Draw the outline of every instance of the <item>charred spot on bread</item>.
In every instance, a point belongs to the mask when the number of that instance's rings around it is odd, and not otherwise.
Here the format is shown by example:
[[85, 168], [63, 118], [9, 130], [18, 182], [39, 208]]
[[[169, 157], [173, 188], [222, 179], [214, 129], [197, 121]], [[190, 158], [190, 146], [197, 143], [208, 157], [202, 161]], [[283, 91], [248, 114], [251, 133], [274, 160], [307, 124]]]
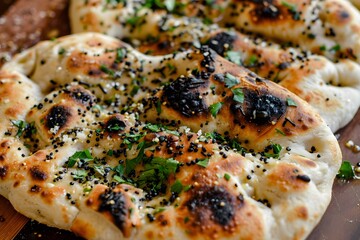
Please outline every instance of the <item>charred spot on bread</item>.
[[54, 106], [50, 109], [45, 117], [45, 125], [49, 130], [55, 128], [60, 129], [66, 125], [71, 115], [70, 109], [65, 106], [59, 105], [55, 105], [57, 106]]
[[207, 111], [207, 107], [206, 105], [200, 96], [199, 88], [206, 87], [207, 83], [206, 81], [193, 77], [180, 77], [175, 81], [168, 85], [164, 87], [163, 96], [162, 98], [163, 102], [166, 101], [167, 105], [179, 112], [184, 116], [189, 117], [199, 115]]
[[104, 129], [105, 131], [110, 133], [119, 132], [124, 130], [126, 126], [125, 122], [121, 120], [118, 116], [113, 116], [107, 121], [104, 127]]
[[268, 124], [278, 119], [285, 114], [287, 107], [285, 102], [279, 98], [271, 94], [267, 93], [262, 93], [254, 91], [248, 89], [244, 89], [244, 93], [245, 97], [244, 99], [244, 103], [235, 102], [235, 100], [231, 105], [231, 110], [234, 114], [236, 119], [239, 114], [244, 116], [247, 121], [254, 123], [258, 125], [263, 125]]
[[6, 166], [1, 166], [0, 169], [0, 178], [3, 179], [5, 178], [8, 172], [8, 167]]
[[34, 166], [30, 168], [30, 174], [33, 179], [34, 180], [41, 181], [45, 181], [48, 177], [47, 173], [42, 170], [39, 166]]
[[208, 220], [203, 218], [203, 213], [210, 210], [210, 220], [219, 225], [224, 226], [229, 226], [235, 216], [236, 208], [240, 207], [245, 203], [242, 197], [238, 198], [229, 193], [224, 187], [218, 186], [213, 187], [197, 189], [193, 196], [186, 204], [188, 211], [193, 214], [196, 220], [200, 225], [204, 221]]
[[236, 35], [225, 32], [221, 32], [217, 34], [209, 39], [207, 45], [217, 53], [222, 56], [223, 56], [228, 49], [231, 49], [233, 44], [236, 39]]
[[86, 105], [92, 105], [93, 101], [94, 103], [94, 98], [93, 96], [83, 89], [79, 87], [69, 90], [65, 90], [65, 94], [66, 93], [73, 99], [79, 103]]
[[252, 0], [250, 1], [256, 5], [256, 6], [253, 12], [253, 13], [257, 18], [262, 19], [276, 19], [280, 16], [281, 12], [277, 6], [275, 4], [274, 6], [273, 0], [264, 0], [266, 1], [258, 0]]
[[99, 212], [106, 212], [110, 213], [114, 220], [116, 225], [123, 231], [124, 231], [124, 223], [125, 223], [128, 216], [127, 215], [128, 210], [126, 206], [126, 199], [122, 192], [116, 192], [110, 189], [106, 189], [104, 193], [99, 196], [99, 199], [101, 203], [98, 209]]

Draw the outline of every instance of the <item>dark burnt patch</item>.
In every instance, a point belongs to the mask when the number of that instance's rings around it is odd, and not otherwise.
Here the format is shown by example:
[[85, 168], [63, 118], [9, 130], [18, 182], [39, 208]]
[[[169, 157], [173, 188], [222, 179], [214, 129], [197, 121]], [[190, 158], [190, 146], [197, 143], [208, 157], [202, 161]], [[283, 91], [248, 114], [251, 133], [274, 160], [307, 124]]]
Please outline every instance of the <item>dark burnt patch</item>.
[[39, 166], [34, 166], [30, 168], [30, 174], [33, 180], [41, 181], [45, 181], [48, 177], [47, 173], [42, 170]]
[[272, 20], [276, 19], [280, 16], [281, 12], [279, 8], [273, 3], [273, 0], [251, 0], [249, 1], [255, 4], [255, 9], [253, 10], [253, 14], [259, 19], [267, 19]]
[[107, 212], [111, 214], [114, 220], [116, 225], [123, 231], [124, 231], [124, 224], [128, 216], [127, 215], [128, 210], [126, 206], [126, 200], [124, 196], [121, 192], [115, 192], [111, 189], [107, 189], [104, 193], [99, 196], [99, 201], [100, 199], [101, 203], [98, 210], [100, 212]]
[[6, 166], [1, 166], [0, 169], [0, 178], [3, 179], [5, 178], [8, 172], [8, 167]]
[[230, 49], [232, 49], [233, 44], [236, 39], [236, 35], [224, 32], [221, 32], [217, 34], [209, 39], [207, 43], [209, 47], [219, 54], [219, 55], [224, 56], [225, 52]]
[[68, 120], [71, 115], [70, 109], [64, 106], [59, 105], [57, 106], [53, 106], [49, 111], [45, 118], [45, 125], [48, 129], [52, 129], [56, 127], [60, 129], [65, 126], [68, 121]]
[[167, 102], [168, 106], [179, 112], [183, 115], [187, 117], [195, 116], [207, 111], [207, 107], [200, 96], [199, 88], [206, 87], [208, 83], [204, 80], [193, 77], [180, 77], [175, 81], [168, 85], [164, 87], [163, 95], [162, 100]]
[[70, 90], [65, 90], [65, 94], [66, 93], [73, 99], [79, 103], [83, 104], [84, 105], [92, 105], [94, 101], [94, 97], [86, 91], [84, 89], [80, 88], [76, 88], [69, 91]]
[[243, 197], [237, 197], [232, 195], [224, 188], [220, 186], [216, 186], [214, 187], [197, 190], [193, 195], [193, 196], [186, 204], [188, 211], [194, 215], [197, 222], [201, 225], [204, 221], [208, 221], [208, 219], [204, 219], [204, 212], [210, 211], [210, 220], [219, 225], [224, 226], [229, 226], [234, 218], [235, 217], [236, 209], [243, 206], [244, 202]]
[[0, 162], [4, 161], [6, 159], [6, 155], [4, 154], [0, 154]]
[[286, 111], [286, 105], [285, 101], [275, 96], [268, 93], [260, 93], [256, 91], [248, 90], [244, 89], [244, 103], [233, 102], [230, 107], [232, 112], [235, 116], [235, 118], [240, 114], [244, 116], [247, 121], [260, 125], [270, 124], [271, 122], [276, 120], [280, 118]]
[[124, 130], [126, 126], [125, 122], [120, 119], [116, 116], [113, 116], [107, 121], [104, 127], [105, 132], [114, 133], [120, 132]]

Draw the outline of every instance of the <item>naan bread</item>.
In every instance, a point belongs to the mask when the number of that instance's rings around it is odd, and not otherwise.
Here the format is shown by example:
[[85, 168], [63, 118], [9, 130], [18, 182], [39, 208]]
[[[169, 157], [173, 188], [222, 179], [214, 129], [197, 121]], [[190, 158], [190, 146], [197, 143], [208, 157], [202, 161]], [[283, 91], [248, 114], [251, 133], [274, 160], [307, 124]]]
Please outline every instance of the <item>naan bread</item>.
[[[15, 208], [25, 215], [48, 225], [70, 230], [88, 239], [277, 239], [304, 239], [320, 220], [330, 200], [332, 183], [341, 162], [341, 153], [336, 139], [319, 115], [305, 102], [287, 90], [241, 67], [227, 61], [208, 48], [190, 49], [186, 52], [159, 57], [145, 56], [116, 39], [96, 33], [84, 33], [42, 43], [15, 57], [13, 61], [4, 66], [0, 76], [2, 126], [0, 136], [0, 193], [9, 199]], [[138, 81], [139, 88], [135, 90], [133, 81]], [[147, 123], [139, 122], [147, 118]]]
[[[199, 6], [199, 3], [184, 3], [186, 7], [180, 12], [186, 17], [181, 17], [169, 14], [162, 10], [154, 10], [144, 7], [144, 3], [135, 1], [128, 1], [125, 5], [121, 3], [110, 3], [106, 1], [85, 1], [72, 1], [70, 14], [72, 21], [72, 30], [76, 32], [91, 31], [101, 32], [122, 39], [126, 38], [139, 40], [141, 42], [131, 41], [134, 45], [138, 44], [141, 52], [163, 55], [189, 48], [195, 43], [207, 44], [221, 55], [238, 64], [246, 67], [255, 72], [262, 77], [273, 80], [291, 91], [312, 105], [320, 114], [332, 130], [334, 132], [349, 123], [360, 106], [360, 66], [349, 59], [339, 59], [334, 63], [322, 56], [304, 52], [296, 48], [284, 47], [251, 35], [237, 32], [233, 30], [222, 29], [218, 26], [204, 24], [200, 18], [188, 17], [194, 14], [196, 8], [199, 16], [210, 16], [214, 21], [219, 18], [220, 25], [235, 21], [227, 11], [237, 9], [228, 1], [222, 2], [220, 8], [225, 8], [225, 14], [215, 10], [208, 10], [209, 6]], [[335, 51], [324, 51], [330, 53], [325, 55], [332, 58]], [[259, 29], [271, 29], [271, 27], [264, 27], [258, 22]], [[273, 37], [268, 34], [253, 29], [257, 32], [261, 33], [268, 37]], [[310, 41], [319, 49], [318, 42]], [[244, 29], [235, 24], [234, 26], [240, 30]], [[325, 40], [323, 43], [336, 45]], [[313, 51], [316, 47], [305, 48]], [[292, 38], [286, 38], [285, 41], [292, 41]], [[250, 27], [245, 29], [249, 31], [254, 30]], [[253, 6], [245, 1], [248, 7]], [[273, 32], [284, 32], [280, 29]]]

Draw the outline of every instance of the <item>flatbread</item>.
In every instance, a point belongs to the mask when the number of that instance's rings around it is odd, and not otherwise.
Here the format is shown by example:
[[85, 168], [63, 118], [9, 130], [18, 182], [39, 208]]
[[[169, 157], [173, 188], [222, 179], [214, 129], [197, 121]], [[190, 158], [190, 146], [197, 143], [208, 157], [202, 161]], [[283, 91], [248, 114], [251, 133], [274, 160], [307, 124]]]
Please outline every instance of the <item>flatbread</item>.
[[[319, 115], [305, 102], [287, 90], [243, 68], [227, 61], [208, 48], [190, 49], [186, 52], [159, 57], [145, 56], [116, 39], [96, 33], [84, 33], [42, 43], [17, 56], [1, 70], [0, 79], [2, 126], [1, 130], [0, 191], [20, 213], [49, 225], [69, 230], [88, 239], [240, 239], [304, 239], [320, 220], [330, 200], [332, 183], [341, 162], [341, 153], [336, 139]], [[139, 89], [133, 90], [132, 81], [139, 81]], [[120, 100], [109, 99], [117, 94]], [[143, 124], [140, 119], [151, 121]]]
[[[296, 43], [303, 38], [297, 38], [296, 32], [302, 27], [302, 22], [296, 21], [296, 27], [292, 27], [285, 31], [281, 29], [294, 22], [288, 17], [278, 21], [282, 23], [271, 26], [272, 22], [257, 22], [254, 26], [246, 24], [247, 13], [241, 15], [241, 21], [231, 15], [236, 15], [231, 12], [241, 8], [241, 3], [246, 4], [246, 11], [250, 12], [253, 5], [245, 1], [236, 3], [233, 8], [231, 1], [225, 1], [216, 5], [225, 11], [218, 11], [208, 6], [184, 1], [185, 7], [180, 13], [186, 16], [181, 17], [170, 14], [163, 10], [154, 10], [144, 7], [144, 3], [131, 1], [124, 5], [120, 3], [109, 3], [105, 1], [78, 1], [74, 0], [71, 5], [70, 14], [73, 32], [93, 31], [102, 33], [122, 39], [130, 39], [133, 45], [138, 45], [138, 49], [147, 54], [163, 55], [186, 49], [196, 43], [207, 44], [221, 55], [252, 70], [262, 77], [273, 80], [291, 91], [312, 105], [320, 114], [332, 130], [334, 132], [343, 127], [354, 117], [360, 105], [360, 81], [358, 77], [360, 73], [359, 65], [348, 59], [337, 59], [344, 56], [342, 49], [330, 49], [338, 43], [344, 46], [342, 37], [331, 38], [324, 36], [313, 39], [306, 38], [306, 42]], [[239, 30], [251, 31], [262, 34], [268, 38], [287, 42], [292, 41], [303, 49], [308, 49], [337, 61], [333, 62], [322, 56], [309, 53], [294, 47], [285, 47], [250, 34], [222, 28], [215, 24], [211, 25], [204, 24], [202, 18], [194, 18], [195, 15], [200, 16], [206, 16], [222, 25], [228, 25], [229, 23]], [[345, 9], [350, 8], [351, 18], [356, 18], [358, 12], [348, 5]], [[280, 4], [283, 12], [292, 17], [292, 13], [286, 13], [286, 7]], [[321, 4], [338, 5], [329, 1], [321, 1]], [[283, 36], [278, 36], [272, 32], [286, 34]], [[351, 20], [351, 24], [356, 25], [356, 21]], [[356, 49], [355, 44], [349, 44]], [[328, 50], [319, 51], [319, 48]], [[135, 23], [130, 22], [138, 19]]]

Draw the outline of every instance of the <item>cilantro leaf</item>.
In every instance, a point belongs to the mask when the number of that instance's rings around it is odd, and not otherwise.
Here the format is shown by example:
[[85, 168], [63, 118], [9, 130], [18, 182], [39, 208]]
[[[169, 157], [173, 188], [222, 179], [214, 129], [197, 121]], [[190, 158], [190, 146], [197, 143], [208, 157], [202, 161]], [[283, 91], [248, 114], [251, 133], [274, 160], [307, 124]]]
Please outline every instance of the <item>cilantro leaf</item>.
[[80, 160], [88, 161], [93, 160], [93, 158], [89, 150], [87, 148], [86, 150], [80, 151], [75, 152], [71, 157], [70, 156], [67, 165], [67, 167], [72, 167]]
[[230, 180], [231, 176], [227, 173], [225, 173], [224, 176], [225, 180], [228, 181]]
[[87, 172], [88, 171], [84, 170], [80, 169], [82, 170], [76, 170], [73, 175], [72, 174], [74, 180], [82, 180], [87, 176]]
[[225, 76], [224, 80], [225, 82], [225, 86], [229, 88], [231, 88], [236, 85], [240, 83], [238, 82], [240, 82], [238, 78], [237, 78], [231, 74], [230, 73], [226, 73]]
[[115, 72], [107, 67], [108, 66], [102, 65], [100, 65], [100, 70], [106, 74], [107, 74], [113, 77], [115, 74]]
[[287, 98], [286, 101], [287, 105], [290, 106], [295, 106], [296, 107], [297, 106], [296, 102], [292, 99], [291, 98]]
[[238, 88], [230, 90], [232, 91], [234, 95], [233, 100], [239, 102], [239, 103], [243, 103], [244, 101], [244, 94], [242, 89], [241, 88]]
[[348, 161], [343, 161], [337, 175], [338, 178], [349, 180], [354, 178], [355, 176], [355, 174], [352, 166], [350, 162]]
[[284, 136], [286, 136], [286, 134], [284, 132], [277, 128], [275, 128], [275, 131], [280, 134]]
[[234, 63], [238, 65], [242, 65], [241, 62], [241, 57], [240, 52], [234, 51], [228, 51], [226, 52], [226, 56], [225, 58]]
[[139, 143], [138, 147], [139, 151], [138, 155], [135, 158], [127, 160], [126, 163], [125, 170], [125, 174], [127, 175], [131, 173], [139, 163], [143, 160], [144, 156], [145, 149], [153, 145], [154, 144], [150, 142], [146, 142], [144, 141], [140, 143]]
[[220, 110], [222, 108], [223, 104], [222, 102], [217, 102], [219, 103], [215, 103], [209, 106], [209, 110], [212, 116], [215, 117], [216, 117], [216, 116]]
[[273, 153], [266, 152], [263, 154], [267, 157], [278, 158], [280, 157], [280, 153], [282, 149], [282, 146], [279, 144], [273, 144], [271, 145], [272, 151]]
[[27, 127], [28, 125], [25, 121], [19, 120], [11, 120], [11, 122], [14, 126], [18, 128], [18, 130], [16, 134], [16, 137], [20, 137], [23, 133]]
[[206, 159], [199, 160], [196, 164], [205, 168], [208, 166], [209, 162], [209, 158], [204, 158]]
[[183, 186], [181, 182], [178, 180], [177, 179], [171, 187], [171, 192], [178, 194], [183, 190]]
[[167, 180], [169, 175], [175, 173], [179, 165], [179, 162], [171, 158], [167, 159], [161, 158], [154, 158], [144, 166], [144, 170], [140, 174], [136, 182], [139, 187], [146, 190], [151, 190], [160, 191]]

